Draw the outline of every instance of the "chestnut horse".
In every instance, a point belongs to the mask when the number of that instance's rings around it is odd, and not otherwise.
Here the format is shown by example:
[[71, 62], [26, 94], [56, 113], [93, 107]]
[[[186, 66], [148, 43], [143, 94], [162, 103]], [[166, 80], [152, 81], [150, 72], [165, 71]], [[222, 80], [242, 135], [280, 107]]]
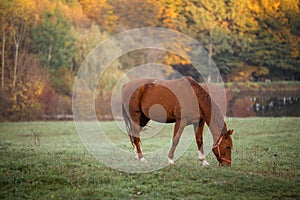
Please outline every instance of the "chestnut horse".
[[216, 157], [220, 165], [231, 165], [231, 158], [232, 142], [231, 135], [234, 130], [228, 130], [222, 114], [216, 104], [205, 89], [200, 86], [195, 80], [190, 77], [185, 77], [175, 80], [162, 80], [145, 78], [136, 79], [125, 84], [122, 89], [122, 111], [126, 127], [128, 133], [132, 144], [135, 148], [137, 154], [136, 157], [142, 161], [146, 162], [140, 146], [140, 130], [151, 120], [163, 123], [175, 123], [171, 148], [168, 155], [168, 162], [173, 165], [174, 152], [186, 125], [193, 125], [196, 138], [196, 142], [198, 147], [199, 158], [203, 165], [209, 165], [205, 158], [202, 145], [203, 141], [202, 136], [204, 124], [207, 124], [213, 136], [214, 144], [212, 150]]

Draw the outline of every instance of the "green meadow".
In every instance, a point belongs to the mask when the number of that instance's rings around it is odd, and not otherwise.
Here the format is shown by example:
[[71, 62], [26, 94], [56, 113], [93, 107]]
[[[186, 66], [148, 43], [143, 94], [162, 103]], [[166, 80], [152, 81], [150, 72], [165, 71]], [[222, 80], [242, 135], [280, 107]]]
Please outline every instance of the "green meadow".
[[[194, 142], [183, 155], [175, 163], [162, 169], [147, 173], [129, 173], [117, 171], [106, 166], [93, 157], [84, 147], [77, 133], [74, 122], [69, 121], [51, 122], [14, 122], [0, 123], [0, 199], [300, 199], [300, 118], [293, 118], [281, 117], [279, 118], [230, 118], [226, 119], [229, 128], [234, 129], [233, 139], [234, 147], [232, 156], [233, 162], [231, 167], [220, 167], [211, 152], [207, 157], [210, 166], [202, 166], [197, 157], [197, 149]], [[111, 122], [103, 122], [102, 127], [109, 130], [112, 138], [114, 134], [121, 131]], [[162, 141], [157, 134], [150, 142], [143, 143], [145, 149], [153, 148]], [[173, 126], [167, 126], [164, 130], [163, 138], [167, 133], [170, 141]], [[129, 138], [122, 142], [130, 147]]]

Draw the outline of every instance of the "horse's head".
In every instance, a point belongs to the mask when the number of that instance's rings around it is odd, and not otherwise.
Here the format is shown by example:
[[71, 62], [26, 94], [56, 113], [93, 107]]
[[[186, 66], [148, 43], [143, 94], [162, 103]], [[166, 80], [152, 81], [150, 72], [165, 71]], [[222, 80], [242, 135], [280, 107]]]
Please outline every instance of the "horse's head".
[[232, 141], [231, 136], [233, 132], [233, 130], [228, 130], [226, 133], [221, 135], [217, 143], [214, 145], [212, 150], [216, 157], [219, 162], [219, 165], [222, 166], [230, 166], [231, 164], [231, 157], [232, 145]]

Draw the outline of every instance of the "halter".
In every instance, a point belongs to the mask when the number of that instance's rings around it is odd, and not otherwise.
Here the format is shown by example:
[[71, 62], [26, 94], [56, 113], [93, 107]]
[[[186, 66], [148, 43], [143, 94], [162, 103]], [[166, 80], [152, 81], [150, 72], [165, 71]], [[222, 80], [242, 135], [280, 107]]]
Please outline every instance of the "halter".
[[225, 158], [221, 156], [220, 148], [220, 144], [223, 139], [224, 135], [221, 135], [221, 136], [218, 142], [214, 145], [212, 149], [213, 149], [217, 148], [218, 156], [217, 154], [217, 159], [220, 160], [227, 161], [225, 162], [231, 163], [231, 160]]

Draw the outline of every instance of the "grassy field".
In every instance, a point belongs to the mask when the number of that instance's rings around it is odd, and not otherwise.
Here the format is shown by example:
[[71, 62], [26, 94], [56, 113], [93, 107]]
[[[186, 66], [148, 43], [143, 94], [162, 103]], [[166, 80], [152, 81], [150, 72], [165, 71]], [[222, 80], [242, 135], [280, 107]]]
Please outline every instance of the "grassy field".
[[[233, 163], [230, 168], [219, 167], [212, 153], [207, 158], [211, 165], [207, 167], [201, 166], [199, 161], [196, 157], [196, 145], [193, 143], [185, 154], [177, 160], [174, 165], [153, 172], [139, 174], [120, 172], [105, 166], [91, 156], [83, 146], [75, 129], [74, 122], [34, 122], [0, 123], [0, 199], [300, 199], [300, 161], [299, 157], [300, 149], [300, 118], [248, 118], [244, 119], [228, 118], [228, 127], [235, 129], [234, 138]], [[115, 129], [112, 122], [105, 122], [104, 125], [112, 134], [120, 130]], [[171, 136], [172, 126], [165, 129]]]

